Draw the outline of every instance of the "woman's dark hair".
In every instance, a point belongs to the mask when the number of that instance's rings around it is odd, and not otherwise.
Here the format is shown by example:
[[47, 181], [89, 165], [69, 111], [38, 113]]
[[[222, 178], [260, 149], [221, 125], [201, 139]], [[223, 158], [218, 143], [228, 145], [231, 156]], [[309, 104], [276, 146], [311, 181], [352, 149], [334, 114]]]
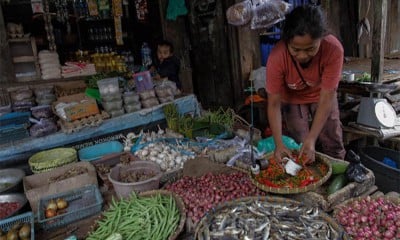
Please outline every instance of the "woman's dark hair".
[[282, 39], [287, 42], [296, 36], [303, 36], [309, 34], [312, 39], [317, 39], [323, 37], [327, 32], [327, 22], [325, 14], [322, 12], [321, 8], [315, 5], [302, 5], [293, 9], [290, 13], [286, 15], [284, 25], [282, 31]]
[[174, 47], [172, 43], [166, 40], [162, 40], [158, 42], [157, 45], [158, 46], [164, 46], [169, 47], [171, 53], [175, 52], [174, 51]]

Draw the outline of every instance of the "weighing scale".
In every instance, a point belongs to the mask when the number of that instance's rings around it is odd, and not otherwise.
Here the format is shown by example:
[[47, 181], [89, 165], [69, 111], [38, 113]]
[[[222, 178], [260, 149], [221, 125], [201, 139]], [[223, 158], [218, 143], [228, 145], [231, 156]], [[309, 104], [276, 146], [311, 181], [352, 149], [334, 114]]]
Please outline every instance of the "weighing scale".
[[[392, 128], [396, 125], [397, 119], [396, 113], [392, 105], [385, 99], [379, 97], [383, 94], [394, 90], [395, 86], [391, 86], [390, 84], [382, 84], [370, 83], [365, 85], [368, 89], [370, 93], [370, 97], [362, 97], [358, 112], [357, 121], [358, 124], [364, 125], [369, 127], [381, 129], [386, 128]], [[373, 97], [375, 92], [379, 96], [377, 97]]]

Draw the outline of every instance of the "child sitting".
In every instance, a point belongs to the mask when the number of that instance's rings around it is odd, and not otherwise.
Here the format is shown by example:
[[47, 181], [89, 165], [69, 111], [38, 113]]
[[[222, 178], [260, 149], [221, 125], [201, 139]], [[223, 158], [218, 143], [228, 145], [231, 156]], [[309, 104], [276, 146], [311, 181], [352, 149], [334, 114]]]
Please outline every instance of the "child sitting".
[[156, 73], [153, 78], [155, 80], [167, 79], [176, 83], [177, 88], [181, 90], [181, 83], [179, 79], [180, 64], [180, 60], [173, 53], [174, 49], [172, 43], [164, 40], [157, 44], [157, 58], [155, 62], [155, 66], [151, 66], [151, 70], [153, 73], [154, 69]]

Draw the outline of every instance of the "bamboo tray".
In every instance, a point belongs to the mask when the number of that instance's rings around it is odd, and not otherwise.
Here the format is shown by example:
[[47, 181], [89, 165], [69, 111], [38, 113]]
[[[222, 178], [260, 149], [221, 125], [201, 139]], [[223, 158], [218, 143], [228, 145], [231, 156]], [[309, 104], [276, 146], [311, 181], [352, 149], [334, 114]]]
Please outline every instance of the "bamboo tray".
[[[332, 173], [332, 165], [328, 158], [328, 156], [317, 152], [315, 158], [315, 162], [319, 162], [318, 161], [323, 163], [328, 167], [328, 171], [326, 175], [322, 177], [319, 181], [310, 184], [304, 187], [291, 188], [287, 187], [283, 187], [279, 188], [275, 187], [271, 187], [264, 185], [260, 183], [256, 180], [251, 172], [252, 171], [248, 171], [250, 178], [254, 185], [255, 185], [262, 190], [266, 192], [274, 193], [279, 194], [295, 194], [302, 193], [314, 190], [316, 189], [326, 182], [330, 177]], [[266, 157], [268, 159], [273, 156], [273, 152], [267, 154]]]

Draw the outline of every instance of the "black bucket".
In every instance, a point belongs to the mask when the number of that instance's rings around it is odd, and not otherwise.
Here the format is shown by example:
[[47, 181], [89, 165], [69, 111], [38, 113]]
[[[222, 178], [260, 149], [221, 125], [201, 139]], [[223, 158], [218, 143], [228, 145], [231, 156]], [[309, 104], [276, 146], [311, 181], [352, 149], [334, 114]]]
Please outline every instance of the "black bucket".
[[[378, 147], [365, 147], [360, 150], [360, 154], [361, 162], [368, 168], [373, 171], [376, 180], [376, 184], [379, 190], [385, 193], [392, 191], [400, 192], [400, 152], [395, 150]], [[389, 166], [383, 162], [385, 158], [388, 158], [397, 164], [397, 168]]]

